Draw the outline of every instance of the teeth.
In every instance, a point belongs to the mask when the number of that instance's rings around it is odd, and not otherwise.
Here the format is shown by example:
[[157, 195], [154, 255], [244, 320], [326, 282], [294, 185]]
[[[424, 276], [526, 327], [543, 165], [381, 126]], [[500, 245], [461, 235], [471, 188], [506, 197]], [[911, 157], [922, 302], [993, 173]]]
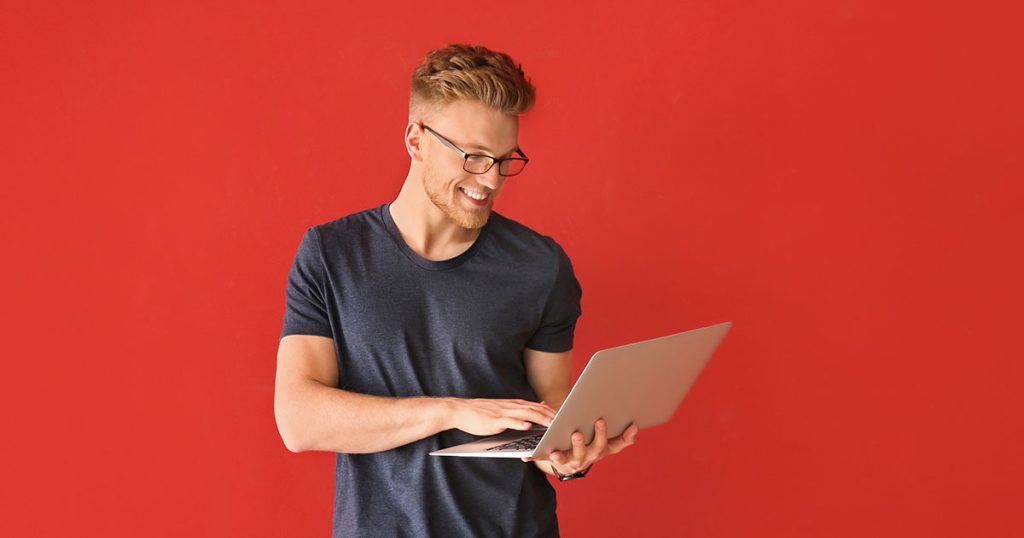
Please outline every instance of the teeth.
[[461, 190], [468, 196], [474, 199], [474, 200], [481, 201], [487, 198], [487, 193], [480, 193], [472, 192], [460, 187]]

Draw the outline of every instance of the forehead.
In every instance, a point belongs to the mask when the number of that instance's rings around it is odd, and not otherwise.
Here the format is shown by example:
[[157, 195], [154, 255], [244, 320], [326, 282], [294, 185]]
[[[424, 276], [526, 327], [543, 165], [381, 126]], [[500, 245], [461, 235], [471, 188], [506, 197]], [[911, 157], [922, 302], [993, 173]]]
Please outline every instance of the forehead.
[[510, 154], [517, 148], [518, 128], [518, 118], [496, 111], [477, 101], [459, 100], [439, 108], [429, 125], [466, 151], [477, 151], [496, 156], [504, 156]]

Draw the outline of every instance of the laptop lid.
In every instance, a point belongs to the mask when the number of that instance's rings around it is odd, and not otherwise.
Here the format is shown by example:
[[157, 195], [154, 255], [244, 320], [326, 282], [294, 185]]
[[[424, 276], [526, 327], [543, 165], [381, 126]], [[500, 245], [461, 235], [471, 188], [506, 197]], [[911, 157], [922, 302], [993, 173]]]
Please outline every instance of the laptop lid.
[[528, 431], [507, 430], [501, 434], [431, 452], [432, 456], [453, 456], [506, 458], [545, 455], [553, 451], [571, 448], [570, 436], [575, 431], [582, 431], [588, 444], [592, 442], [594, 433], [593, 423], [602, 416], [607, 424], [609, 437], [619, 436], [632, 422], [642, 429], [664, 423], [670, 418], [732, 325], [726, 322], [720, 324], [600, 351], [594, 354], [540, 441], [533, 449], [512, 448], [493, 451], [497, 446], [541, 434], [537, 429]]
[[571, 448], [570, 436], [575, 430], [583, 433], [587, 444], [593, 441], [594, 431], [593, 423], [599, 418], [605, 418], [609, 438], [619, 436], [632, 422], [642, 429], [661, 424], [669, 420], [731, 327], [731, 321], [702, 328], [599, 351], [593, 355], [533, 454], [540, 455]]

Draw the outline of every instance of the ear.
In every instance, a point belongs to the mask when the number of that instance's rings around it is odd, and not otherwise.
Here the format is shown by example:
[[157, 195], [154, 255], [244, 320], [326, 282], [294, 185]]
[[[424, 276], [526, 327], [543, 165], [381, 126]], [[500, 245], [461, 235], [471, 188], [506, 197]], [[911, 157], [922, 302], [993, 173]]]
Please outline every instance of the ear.
[[420, 145], [422, 140], [423, 130], [417, 122], [411, 122], [407, 124], [405, 132], [404, 140], [407, 151], [413, 160], [422, 161], [423, 157], [420, 149]]

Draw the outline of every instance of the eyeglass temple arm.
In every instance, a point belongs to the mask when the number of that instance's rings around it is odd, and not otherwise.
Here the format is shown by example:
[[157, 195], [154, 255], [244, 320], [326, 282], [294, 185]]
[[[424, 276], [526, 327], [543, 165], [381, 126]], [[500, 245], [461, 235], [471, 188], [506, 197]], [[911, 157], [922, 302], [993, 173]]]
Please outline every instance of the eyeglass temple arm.
[[421, 122], [420, 126], [431, 133], [440, 141], [445, 145], [454, 150], [458, 153], [464, 158], [466, 157], [467, 153], [462, 150], [435, 131], [428, 126]]

